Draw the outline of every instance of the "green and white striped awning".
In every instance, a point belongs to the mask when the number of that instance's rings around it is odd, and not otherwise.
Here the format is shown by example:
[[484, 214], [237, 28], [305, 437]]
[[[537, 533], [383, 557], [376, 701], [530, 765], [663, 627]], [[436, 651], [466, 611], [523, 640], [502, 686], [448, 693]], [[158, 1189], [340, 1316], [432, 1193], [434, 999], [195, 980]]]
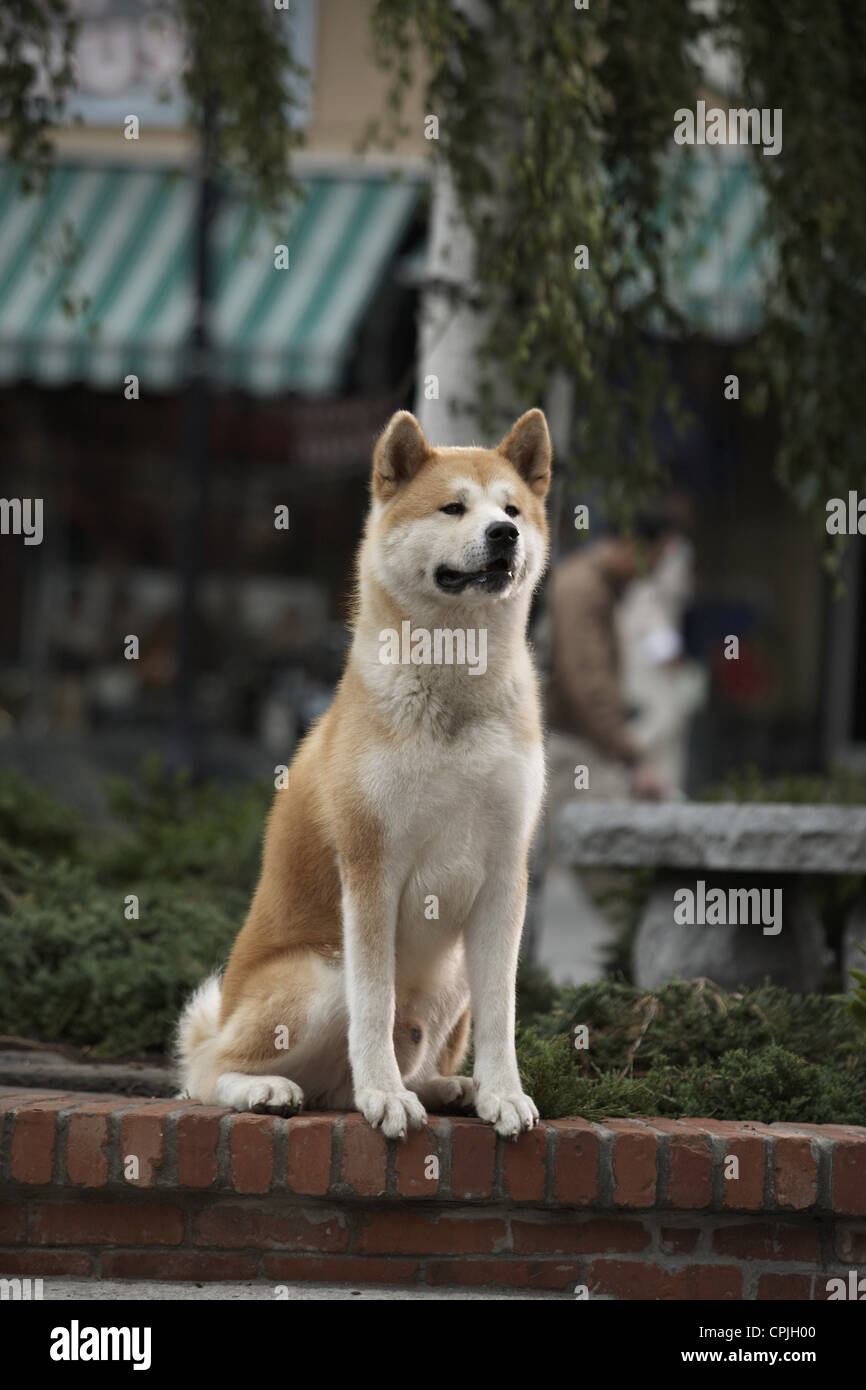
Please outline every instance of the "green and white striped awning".
[[[24, 197], [12, 169], [0, 166], [0, 385], [26, 379], [50, 386], [76, 381], [111, 390], [133, 373], [148, 391], [173, 390], [186, 378], [193, 302], [194, 182], [186, 176], [155, 169], [59, 166], [44, 193]], [[214, 227], [213, 376], [222, 383], [265, 394], [294, 390], [316, 395], [338, 390], [362, 318], [400, 243], [422, 187], [418, 180], [321, 175], [304, 182], [306, 198], [276, 225], [235, 198], [224, 195]], [[658, 218], [665, 229], [665, 274], [668, 292], [693, 330], [713, 338], [738, 338], [760, 327], [772, 249], [759, 235], [764, 198], [749, 160], [739, 153], [720, 148], [673, 157]], [[289, 270], [275, 269], [276, 244], [289, 247]]]
[[[49, 386], [81, 381], [98, 388], [117, 389], [129, 373], [139, 377], [143, 390], [174, 390], [186, 377], [193, 306], [194, 183], [189, 177], [158, 170], [61, 165], [45, 191], [23, 197], [14, 171], [0, 168], [0, 385], [26, 379]], [[221, 382], [264, 394], [292, 390], [315, 394], [337, 391], [362, 318], [403, 236], [420, 194], [418, 180], [324, 176], [304, 181], [305, 197], [282, 222], [272, 222], [235, 198], [223, 197], [213, 228], [214, 291], [212, 311], [213, 374]], [[275, 269], [275, 245], [289, 247], [289, 269]]]

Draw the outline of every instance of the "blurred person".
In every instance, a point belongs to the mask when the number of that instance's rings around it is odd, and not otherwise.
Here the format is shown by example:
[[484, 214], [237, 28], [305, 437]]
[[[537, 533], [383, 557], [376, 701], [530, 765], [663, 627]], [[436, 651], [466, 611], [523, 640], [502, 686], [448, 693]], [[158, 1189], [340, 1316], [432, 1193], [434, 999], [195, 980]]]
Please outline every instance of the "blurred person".
[[668, 789], [661, 775], [644, 761], [642, 750], [631, 729], [623, 693], [620, 648], [616, 617], [618, 604], [638, 572], [638, 547], [634, 536], [611, 533], [557, 564], [551, 579], [550, 604], [551, 667], [548, 694], [548, 723], [549, 811], [575, 795], [575, 768], [587, 768], [588, 784], [580, 793], [599, 799], [664, 798]]
[[689, 725], [694, 714], [707, 697], [708, 676], [700, 664], [686, 656], [682, 628], [685, 608], [693, 593], [693, 548], [690, 541], [664, 516], [658, 515], [645, 519], [641, 534], [655, 549], [655, 560], [647, 575], [636, 579], [625, 592], [617, 614], [623, 695], [630, 712], [629, 731], [642, 756], [642, 765], [660, 778], [672, 796], [681, 798], [684, 794]]

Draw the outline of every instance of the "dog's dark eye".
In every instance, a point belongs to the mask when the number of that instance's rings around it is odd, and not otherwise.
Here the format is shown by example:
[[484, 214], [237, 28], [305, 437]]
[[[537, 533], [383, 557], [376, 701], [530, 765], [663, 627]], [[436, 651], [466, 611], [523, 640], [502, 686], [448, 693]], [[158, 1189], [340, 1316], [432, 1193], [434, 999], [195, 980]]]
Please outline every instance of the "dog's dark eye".
[[460, 502], [453, 502], [440, 507], [440, 511], [449, 515], [461, 515], [465, 513], [466, 509], [465, 505]]
[[507, 515], [514, 517], [519, 515], [519, 509], [512, 504], [508, 504], [504, 509]]

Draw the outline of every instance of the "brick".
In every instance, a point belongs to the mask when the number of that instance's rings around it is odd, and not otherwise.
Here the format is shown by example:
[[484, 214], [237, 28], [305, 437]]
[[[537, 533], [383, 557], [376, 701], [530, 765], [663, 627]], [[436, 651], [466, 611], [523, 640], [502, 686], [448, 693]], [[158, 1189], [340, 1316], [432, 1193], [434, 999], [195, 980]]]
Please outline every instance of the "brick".
[[374, 1197], [384, 1195], [386, 1188], [387, 1151], [386, 1142], [380, 1130], [375, 1130], [358, 1114], [347, 1114], [344, 1119], [343, 1153], [341, 1179], [350, 1186], [356, 1195], [364, 1197]]
[[[395, 1164], [397, 1192], [404, 1197], [435, 1197], [439, 1191], [444, 1147], [447, 1140], [446, 1120], [432, 1119], [419, 1130], [409, 1132], [406, 1139], [397, 1143]], [[428, 1177], [427, 1172], [436, 1166], [429, 1163], [431, 1156], [438, 1159], [440, 1171], [439, 1176]]]
[[588, 1122], [575, 1119], [563, 1119], [550, 1122], [550, 1129], [556, 1134], [554, 1195], [558, 1201], [572, 1205], [594, 1205], [598, 1199], [599, 1159], [600, 1151], [599, 1137], [596, 1128]]
[[644, 1250], [650, 1245], [650, 1235], [639, 1221], [608, 1219], [581, 1221], [569, 1220], [558, 1218], [531, 1222], [512, 1219], [513, 1250], [515, 1254], [537, 1254], [628, 1253]]
[[866, 1139], [862, 1140], [850, 1140], [837, 1144], [834, 1154], [833, 1167], [833, 1210], [839, 1214], [866, 1215]]
[[655, 1204], [657, 1169], [657, 1136], [643, 1127], [624, 1120], [606, 1120], [604, 1126], [615, 1134], [613, 1164], [614, 1188], [614, 1201], [616, 1205], [637, 1208], [650, 1208]]
[[269, 1115], [235, 1114], [231, 1122], [229, 1143], [232, 1185], [238, 1193], [262, 1193], [269, 1190], [273, 1176], [274, 1160], [274, 1119]]
[[377, 1283], [409, 1284], [415, 1282], [420, 1268], [418, 1261], [402, 1259], [379, 1259], [345, 1256], [272, 1256], [265, 1256], [265, 1275], [271, 1281], [291, 1283], [297, 1282], [350, 1283], [356, 1284]]
[[835, 1249], [839, 1260], [848, 1265], [866, 1266], [866, 1227], [849, 1225], [849, 1223], [838, 1223], [835, 1234]]
[[125, 1278], [194, 1281], [206, 1282], [221, 1280], [245, 1281], [257, 1279], [259, 1272], [257, 1258], [235, 1253], [203, 1252], [178, 1252], [106, 1251], [102, 1258], [102, 1279]]
[[772, 1127], [774, 1133], [796, 1131], [803, 1131], [816, 1136], [848, 1142], [866, 1142], [866, 1127], [850, 1125], [839, 1125], [829, 1124], [819, 1125], [799, 1122], [795, 1123], [777, 1122]]
[[[178, 1112], [179, 1103], [175, 1100], [128, 1112], [123, 1115], [121, 1123], [120, 1152], [121, 1172], [128, 1186], [151, 1187], [156, 1185], [157, 1177], [165, 1159], [166, 1120], [169, 1114]], [[126, 1178], [127, 1161], [130, 1156], [138, 1159], [139, 1178]]]
[[0, 1122], [4, 1115], [14, 1110], [44, 1106], [51, 1102], [67, 1102], [71, 1099], [66, 1092], [32, 1090], [29, 1088], [11, 1087], [0, 1091]]
[[532, 1130], [524, 1132], [515, 1141], [504, 1143], [503, 1173], [505, 1189], [511, 1200], [521, 1202], [544, 1201], [546, 1189], [548, 1141], [548, 1130], [544, 1124], [538, 1124]]
[[659, 1244], [663, 1253], [672, 1255], [693, 1253], [696, 1248], [701, 1234], [700, 1230], [696, 1228], [662, 1227], [659, 1234]]
[[812, 1148], [812, 1142], [808, 1137], [788, 1134], [778, 1134], [775, 1139], [773, 1161], [773, 1197], [775, 1207], [796, 1210], [807, 1210], [814, 1206], [817, 1199], [818, 1159]]
[[463, 1199], [488, 1197], [492, 1194], [495, 1168], [496, 1134], [492, 1127], [478, 1120], [456, 1117], [451, 1122], [451, 1192], [453, 1197]]
[[329, 1114], [312, 1117], [299, 1116], [290, 1120], [288, 1124], [288, 1158], [286, 1180], [292, 1191], [299, 1194], [321, 1196], [327, 1193], [330, 1183], [330, 1174], [332, 1139], [332, 1118]]
[[[765, 1147], [763, 1139], [756, 1136], [746, 1136], [738, 1138], [726, 1138], [722, 1160], [722, 1177], [723, 1205], [726, 1210], [760, 1211], [764, 1202], [765, 1164]], [[739, 1176], [735, 1178], [725, 1176], [728, 1156], [737, 1158]]]
[[820, 1256], [819, 1234], [817, 1228], [772, 1222], [720, 1227], [713, 1232], [712, 1249], [720, 1255], [731, 1255], [747, 1260], [779, 1260], [819, 1262]]
[[36, 1205], [32, 1220], [32, 1243], [36, 1245], [179, 1245], [183, 1238], [183, 1217], [179, 1208], [162, 1205], [134, 1205], [126, 1203], [75, 1202], [59, 1204], [40, 1203]]
[[589, 1265], [585, 1278], [591, 1299], [600, 1296], [631, 1300], [723, 1300], [736, 1301], [742, 1299], [742, 1277], [740, 1269], [734, 1266], [693, 1264], [680, 1271], [671, 1271], [657, 1265], [634, 1261], [618, 1261], [599, 1259]]
[[496, 1260], [430, 1260], [426, 1267], [426, 1278], [429, 1285], [485, 1286], [548, 1289], [562, 1290], [579, 1281], [580, 1265], [575, 1262], [542, 1261], [536, 1262], [506, 1259]]
[[177, 1171], [179, 1184], [184, 1187], [199, 1189], [211, 1188], [216, 1182], [218, 1177], [218, 1147], [220, 1135], [220, 1121], [224, 1115], [232, 1113], [217, 1107], [188, 1108], [178, 1117], [176, 1133]]
[[687, 1124], [653, 1117], [649, 1122], [655, 1129], [669, 1135], [669, 1160], [670, 1164], [668, 1196], [669, 1205], [676, 1210], [702, 1209], [710, 1206], [712, 1198], [712, 1155], [707, 1134]]
[[780, 1301], [792, 1300], [797, 1301], [811, 1301], [812, 1274], [772, 1273], [765, 1273], [759, 1276], [756, 1298], [761, 1301], [775, 1300]]
[[26, 1209], [22, 1203], [6, 1202], [0, 1204], [0, 1245], [6, 1245], [23, 1243], [25, 1239], [26, 1225]]
[[55, 1100], [31, 1101], [17, 1110], [11, 1144], [11, 1176], [15, 1181], [27, 1184], [48, 1184], [52, 1180], [55, 1146], [55, 1127], [57, 1114], [69, 1102], [65, 1096]]
[[109, 1158], [107, 1150], [109, 1141], [109, 1117], [103, 1114], [70, 1116], [67, 1133], [65, 1162], [68, 1179], [74, 1184], [97, 1188], [106, 1184], [109, 1172]]
[[362, 1228], [355, 1242], [354, 1249], [358, 1254], [493, 1254], [504, 1248], [507, 1238], [507, 1228], [503, 1219], [467, 1217], [460, 1213], [434, 1213], [421, 1210], [401, 1210], [364, 1213]]
[[342, 1252], [348, 1248], [349, 1234], [344, 1215], [337, 1210], [314, 1206], [301, 1209], [272, 1201], [267, 1203], [223, 1204], [209, 1206], [196, 1213], [192, 1223], [192, 1243], [196, 1246], [220, 1246], [232, 1249], [249, 1248], [269, 1250], [286, 1248], [299, 1251]]
[[69, 1115], [65, 1151], [65, 1165], [68, 1179], [74, 1186], [101, 1187], [107, 1183], [109, 1176], [109, 1154], [110, 1120], [113, 1113], [131, 1108], [135, 1103], [129, 1099], [116, 1099], [100, 1102], [89, 1102], [79, 1107]]
[[710, 1206], [712, 1199], [712, 1155], [706, 1136], [686, 1134], [672, 1136], [670, 1142], [670, 1161], [668, 1199], [671, 1207], [679, 1210], [702, 1209]]
[[94, 1272], [92, 1257], [84, 1253], [60, 1250], [56, 1251], [27, 1249], [11, 1252], [0, 1252], [0, 1273], [7, 1277], [21, 1276], [26, 1277], [65, 1276], [90, 1277]]
[[[679, 1128], [688, 1132], [705, 1132], [725, 1138], [736, 1139], [760, 1138], [764, 1143], [777, 1137], [777, 1132], [773, 1127], [757, 1121], [733, 1121], [690, 1117], [686, 1119], [674, 1122]], [[656, 1119], [651, 1121], [657, 1128], [660, 1124]]]

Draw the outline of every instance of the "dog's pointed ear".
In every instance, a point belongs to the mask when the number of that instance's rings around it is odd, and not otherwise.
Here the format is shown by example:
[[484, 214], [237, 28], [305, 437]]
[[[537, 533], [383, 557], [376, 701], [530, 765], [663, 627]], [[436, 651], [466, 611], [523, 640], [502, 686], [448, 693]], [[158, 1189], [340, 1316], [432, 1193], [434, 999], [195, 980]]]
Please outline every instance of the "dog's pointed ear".
[[376, 444], [373, 459], [372, 489], [375, 496], [380, 500], [387, 500], [395, 494], [398, 489], [413, 478], [422, 464], [434, 452], [428, 443], [418, 421], [413, 414], [404, 410], [394, 414]]
[[542, 498], [547, 494], [551, 479], [552, 445], [545, 416], [540, 409], [534, 408], [523, 414], [498, 446], [498, 450], [512, 465], [534, 494]]

